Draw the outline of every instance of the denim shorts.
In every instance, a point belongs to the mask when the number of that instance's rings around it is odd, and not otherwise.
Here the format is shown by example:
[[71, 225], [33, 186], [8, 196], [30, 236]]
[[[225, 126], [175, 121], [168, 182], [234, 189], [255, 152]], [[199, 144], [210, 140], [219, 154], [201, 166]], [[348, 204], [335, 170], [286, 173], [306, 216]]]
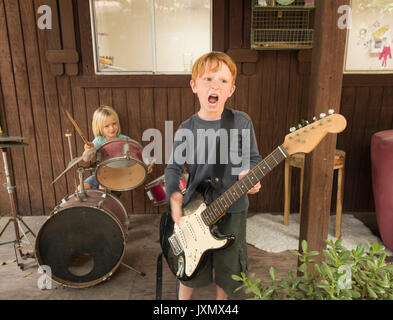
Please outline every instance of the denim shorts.
[[84, 180], [85, 183], [89, 184], [92, 189], [96, 189], [99, 188], [99, 184], [96, 178], [94, 172], [91, 176]]
[[205, 264], [197, 275], [192, 279], [188, 281], [182, 281], [182, 284], [188, 287], [197, 288], [206, 286], [213, 282], [213, 268], [214, 270], [214, 282], [225, 291], [228, 296], [236, 298], [237, 294], [234, 294], [234, 290], [242, 285], [239, 282], [232, 279], [232, 275], [239, 275], [243, 271], [247, 276], [248, 266], [248, 262], [246, 238], [246, 226], [247, 212], [241, 212], [237, 213], [227, 213], [217, 224], [218, 230], [225, 235], [234, 235], [235, 239], [232, 244], [225, 248], [211, 251], [207, 253]]

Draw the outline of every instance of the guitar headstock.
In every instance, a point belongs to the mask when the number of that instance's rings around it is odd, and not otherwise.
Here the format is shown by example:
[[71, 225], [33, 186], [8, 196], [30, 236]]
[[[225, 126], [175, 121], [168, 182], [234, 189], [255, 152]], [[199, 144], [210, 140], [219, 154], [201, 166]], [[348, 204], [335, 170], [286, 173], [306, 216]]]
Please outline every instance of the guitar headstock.
[[297, 153], [308, 153], [312, 151], [328, 133], [339, 133], [343, 131], [346, 127], [347, 123], [345, 117], [339, 114], [334, 114], [333, 110], [329, 110], [329, 115], [321, 114], [320, 120], [316, 120], [314, 116], [314, 122], [310, 123], [305, 126], [299, 126], [299, 128], [291, 128], [291, 133], [286, 136], [283, 145], [286, 149], [290, 156], [291, 155]]

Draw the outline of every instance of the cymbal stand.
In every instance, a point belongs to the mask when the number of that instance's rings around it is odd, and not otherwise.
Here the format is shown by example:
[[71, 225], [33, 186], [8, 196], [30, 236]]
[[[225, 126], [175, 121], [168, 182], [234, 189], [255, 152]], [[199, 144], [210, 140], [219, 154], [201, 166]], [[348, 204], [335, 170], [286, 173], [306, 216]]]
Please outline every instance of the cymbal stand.
[[78, 192], [77, 191], [77, 196], [82, 202], [86, 197], [86, 191], [84, 187], [84, 171], [87, 170], [83, 167], [79, 166], [77, 169], [78, 176], [79, 180], [79, 184], [80, 188]]
[[[74, 159], [72, 149], [71, 138], [72, 134], [70, 133], [68, 129], [67, 130], [66, 134], [65, 132], [65, 137], [67, 138], [69, 149], [70, 157], [70, 161], [72, 161]], [[74, 181], [76, 190], [78, 189], [78, 185], [76, 177], [74, 175]]]
[[34, 233], [29, 227], [17, 213], [17, 205], [15, 193], [15, 189], [16, 187], [12, 185], [9, 171], [7, 155], [7, 148], [1, 148], [2, 152], [5, 171], [6, 178], [6, 182], [7, 190], [9, 195], [11, 207], [11, 213], [12, 215], [0, 233], [0, 238], [7, 228], [12, 221], [14, 225], [15, 236], [15, 240], [6, 242], [0, 243], [2, 245], [14, 243], [14, 248], [16, 260], [18, 266], [22, 270], [24, 270], [24, 264], [19, 262], [18, 257], [18, 252], [21, 257], [24, 260], [28, 258], [34, 258], [34, 254], [30, 254], [29, 252], [24, 253], [21, 245], [21, 241], [20, 230], [22, 230], [20, 223], [24, 225], [28, 231], [25, 233], [31, 233], [35, 238], [36, 236]]
[[70, 161], [73, 160], [73, 155], [72, 150], [71, 139], [70, 141], [71, 137], [72, 134], [71, 133], [70, 134], [68, 129], [67, 132], [65, 135], [68, 141], [70, 156]]
[[130, 270], [133, 271], [139, 275], [143, 277], [144, 277], [147, 275], [143, 272], [139, 271], [136, 269], [123, 262], [121, 264]]

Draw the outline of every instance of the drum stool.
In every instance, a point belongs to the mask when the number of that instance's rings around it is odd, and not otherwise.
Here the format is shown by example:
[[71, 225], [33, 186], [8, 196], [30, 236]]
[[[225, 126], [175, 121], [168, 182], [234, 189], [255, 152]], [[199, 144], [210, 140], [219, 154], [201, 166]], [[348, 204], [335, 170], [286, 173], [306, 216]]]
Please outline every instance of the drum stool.
[[[300, 193], [299, 212], [301, 216], [302, 208], [303, 182], [304, 182], [304, 168], [305, 154], [301, 153], [297, 153], [285, 159], [284, 203], [284, 225], [289, 225], [290, 213], [291, 191], [291, 179], [292, 167], [300, 168]], [[343, 150], [336, 149], [335, 153], [334, 162], [334, 170], [338, 170], [337, 194], [336, 211], [336, 222], [335, 237], [338, 238], [341, 236], [342, 203], [343, 200], [344, 186], [345, 153]]]

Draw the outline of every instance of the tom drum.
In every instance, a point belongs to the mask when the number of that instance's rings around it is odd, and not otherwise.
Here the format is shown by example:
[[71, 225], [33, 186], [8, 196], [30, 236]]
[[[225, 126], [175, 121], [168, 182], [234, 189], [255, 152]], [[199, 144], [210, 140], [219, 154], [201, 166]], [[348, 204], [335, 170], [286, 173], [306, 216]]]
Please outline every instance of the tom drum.
[[143, 148], [139, 143], [131, 139], [116, 139], [104, 143], [98, 150], [96, 155], [97, 163], [95, 174], [99, 184], [111, 190], [118, 191], [126, 191], [134, 189], [143, 184], [147, 176], [147, 167], [142, 159], [142, 154]]
[[[163, 175], [148, 184], [145, 185], [145, 189], [150, 200], [152, 200], [154, 205], [157, 206], [163, 205], [167, 203], [167, 198], [165, 186], [165, 182], [164, 175]], [[180, 190], [184, 194], [186, 191], [188, 179], [188, 173], [184, 173], [181, 177], [179, 185]]]

